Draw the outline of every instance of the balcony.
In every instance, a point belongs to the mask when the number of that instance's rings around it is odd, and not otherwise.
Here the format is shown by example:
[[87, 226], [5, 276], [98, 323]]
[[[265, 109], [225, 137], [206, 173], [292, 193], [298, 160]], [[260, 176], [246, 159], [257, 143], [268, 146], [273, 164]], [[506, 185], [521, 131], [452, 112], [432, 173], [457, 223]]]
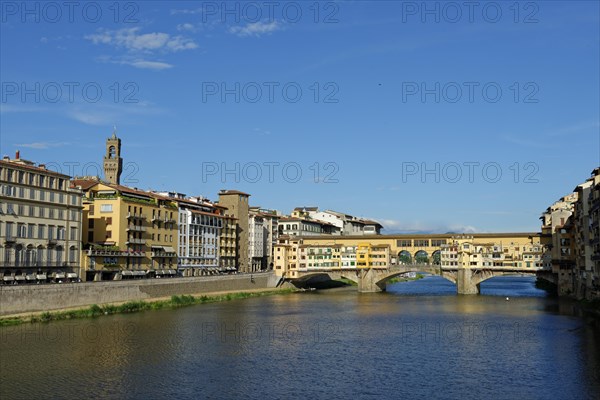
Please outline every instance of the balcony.
[[127, 217], [129, 219], [143, 219], [145, 218], [143, 214], [134, 213], [128, 212]]
[[122, 256], [127, 257], [145, 257], [146, 254], [145, 251], [138, 251], [130, 249], [128, 249], [123, 251], [122, 252]]
[[124, 243], [129, 244], [139, 244], [143, 245], [146, 244], [146, 240], [144, 239], [132, 238], [130, 238]]
[[12, 262], [0, 264], [0, 268], [44, 268], [67, 267], [79, 267], [79, 262], [54, 261], [24, 261], [18, 263]]
[[177, 254], [174, 252], [153, 251], [152, 251], [151, 254], [151, 258], [166, 257], [168, 258], [177, 257]]
[[15, 244], [16, 242], [16, 238], [14, 237], [7, 237], [6, 239], [5, 237], [4, 243], [7, 244]]
[[121, 256], [122, 252], [120, 250], [106, 249], [91, 249], [87, 250], [87, 255], [90, 256]]
[[127, 225], [129, 226], [125, 229], [128, 231], [143, 232], [147, 231], [146, 230], [146, 227], [138, 225]]
[[59, 240], [56, 239], [48, 239], [47, 241], [47, 245], [49, 246], [53, 246], [57, 245], [57, 241]]

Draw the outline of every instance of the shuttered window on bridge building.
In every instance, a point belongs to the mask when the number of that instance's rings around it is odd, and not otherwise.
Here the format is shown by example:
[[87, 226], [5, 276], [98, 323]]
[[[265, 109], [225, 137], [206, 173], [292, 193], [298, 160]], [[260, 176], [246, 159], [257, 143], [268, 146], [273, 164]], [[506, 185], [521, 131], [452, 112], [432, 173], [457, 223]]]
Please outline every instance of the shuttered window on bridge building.
[[415, 240], [415, 247], [428, 247], [429, 245], [429, 240], [427, 239], [422, 239], [420, 240]]
[[432, 239], [431, 242], [431, 246], [434, 247], [440, 247], [445, 244], [446, 244], [446, 239]]
[[397, 240], [397, 247], [412, 247], [412, 240]]

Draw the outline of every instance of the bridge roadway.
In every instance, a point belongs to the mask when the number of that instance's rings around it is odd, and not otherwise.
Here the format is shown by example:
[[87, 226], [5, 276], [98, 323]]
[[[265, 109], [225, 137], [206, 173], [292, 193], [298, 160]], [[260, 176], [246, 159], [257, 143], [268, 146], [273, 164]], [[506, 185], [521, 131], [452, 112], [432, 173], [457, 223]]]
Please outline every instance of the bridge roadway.
[[458, 294], [480, 294], [480, 283], [496, 276], [534, 276], [556, 283], [556, 276], [549, 271], [538, 268], [496, 267], [483, 267], [466, 268], [454, 266], [444, 266], [428, 264], [400, 264], [381, 269], [373, 268], [354, 268], [350, 269], [336, 268], [316, 268], [298, 271], [298, 278], [291, 279], [292, 283], [303, 283], [318, 276], [328, 275], [332, 279], [344, 278], [356, 282], [359, 292], [374, 292], [385, 291], [387, 281], [397, 276], [411, 272], [420, 272], [440, 276], [456, 284]]

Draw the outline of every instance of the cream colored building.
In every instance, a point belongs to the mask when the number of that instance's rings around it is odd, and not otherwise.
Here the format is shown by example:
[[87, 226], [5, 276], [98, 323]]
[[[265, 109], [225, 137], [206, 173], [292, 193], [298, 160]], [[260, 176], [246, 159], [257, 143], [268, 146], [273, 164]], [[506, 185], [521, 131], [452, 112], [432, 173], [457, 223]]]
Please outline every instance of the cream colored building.
[[509, 241], [496, 243], [492, 242], [487, 243], [475, 242], [473, 236], [469, 235], [457, 235], [446, 244], [441, 246], [441, 267], [448, 267], [475, 268], [487, 268], [502, 267], [534, 269], [539, 269], [543, 268], [542, 260], [543, 248], [542, 243], [534, 242], [526, 243]]
[[235, 251], [235, 269], [239, 272], [251, 272], [251, 264], [249, 260], [249, 199], [250, 195], [241, 191], [233, 190], [220, 190], [218, 205], [226, 208], [226, 214], [235, 218], [236, 226], [235, 238], [236, 242]]
[[341, 245], [307, 245], [303, 244], [298, 247], [299, 261], [299, 270], [301, 271], [318, 270], [324, 268], [328, 269], [335, 268], [341, 268]]
[[224, 210], [225, 214], [223, 216], [223, 226], [221, 230], [220, 241], [220, 265], [221, 269], [229, 272], [236, 271], [237, 267], [237, 255], [236, 251], [238, 239], [237, 238], [237, 219], [231, 215], [227, 214], [227, 210]]
[[91, 179], [75, 179], [72, 184], [84, 191], [83, 234], [83, 243], [85, 251], [82, 255], [82, 264], [86, 272], [85, 279], [93, 281], [175, 276], [177, 272], [178, 204], [169, 198], [150, 192]]
[[266, 228], [264, 219], [261, 213], [250, 209], [248, 219], [248, 237], [249, 241], [248, 246], [249, 253], [248, 258], [250, 264], [250, 268], [249, 272], [257, 272], [263, 269], [266, 269], [266, 254], [265, 250], [266, 245], [265, 240], [268, 239], [266, 232]]
[[391, 262], [390, 251], [390, 246], [386, 244], [374, 244], [370, 242], [361, 242], [354, 246], [350, 246], [328, 242], [314, 243], [307, 243], [308, 239], [292, 236], [281, 236], [278, 242], [274, 247], [275, 260], [274, 265], [274, 270], [277, 276], [292, 278], [298, 277], [298, 272], [340, 269], [357, 269], [366, 268], [385, 269], [389, 267]]
[[78, 280], [81, 275], [80, 254], [81, 249], [82, 199], [81, 191], [70, 187], [70, 180], [68, 176], [51, 171], [44, 166], [22, 159], [18, 150], [15, 159], [4, 158], [0, 163], [0, 282], [7, 284], [40, 283], [51, 281], [58, 282]]
[[161, 196], [167, 197], [177, 204], [178, 210], [178, 241], [177, 250], [179, 275], [186, 277], [191, 276], [210, 275], [219, 273], [225, 270], [220, 264], [220, 253], [221, 232], [224, 223], [223, 208], [210, 202], [202, 197], [188, 197], [181, 193], [169, 192], [155, 192]]
[[276, 275], [281, 277], [293, 279], [298, 278], [299, 262], [300, 261], [298, 252], [302, 239], [290, 236], [284, 235], [279, 237], [278, 243], [274, 245], [274, 270]]

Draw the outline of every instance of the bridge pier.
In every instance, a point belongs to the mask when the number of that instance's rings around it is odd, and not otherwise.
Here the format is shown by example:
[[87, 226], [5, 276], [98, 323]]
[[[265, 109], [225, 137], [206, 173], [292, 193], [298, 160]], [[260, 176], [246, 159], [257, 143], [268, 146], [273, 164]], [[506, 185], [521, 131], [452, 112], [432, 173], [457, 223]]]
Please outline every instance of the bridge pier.
[[[457, 294], [465, 295], [476, 294], [480, 294], [480, 283], [495, 276], [512, 275], [536, 275], [541, 278], [550, 280], [556, 282], [556, 275], [551, 273], [551, 271], [543, 271], [527, 268], [516, 268], [512, 267], [506, 268], [480, 268], [458, 267], [442, 267], [438, 265], [430, 265], [418, 264], [416, 265], [396, 265], [383, 269], [364, 268], [344, 270], [340, 269], [319, 272], [319, 274], [329, 274], [331, 279], [338, 279], [344, 276], [358, 283], [357, 288], [359, 292], [369, 293], [385, 291], [386, 287], [386, 281], [394, 277], [404, 273], [418, 271], [440, 276], [456, 284], [456, 290]], [[311, 271], [308, 276], [317, 274]]]
[[376, 282], [378, 281], [376, 271], [372, 269], [359, 270], [358, 291], [364, 293], [369, 293], [380, 292], [385, 289], [385, 283], [383, 283], [383, 287], [379, 286]]
[[473, 271], [469, 268], [464, 268], [462, 269], [458, 269], [457, 274], [456, 284], [457, 288], [457, 294], [465, 295], [476, 294], [480, 294], [480, 288], [479, 284], [474, 282], [473, 277]]

